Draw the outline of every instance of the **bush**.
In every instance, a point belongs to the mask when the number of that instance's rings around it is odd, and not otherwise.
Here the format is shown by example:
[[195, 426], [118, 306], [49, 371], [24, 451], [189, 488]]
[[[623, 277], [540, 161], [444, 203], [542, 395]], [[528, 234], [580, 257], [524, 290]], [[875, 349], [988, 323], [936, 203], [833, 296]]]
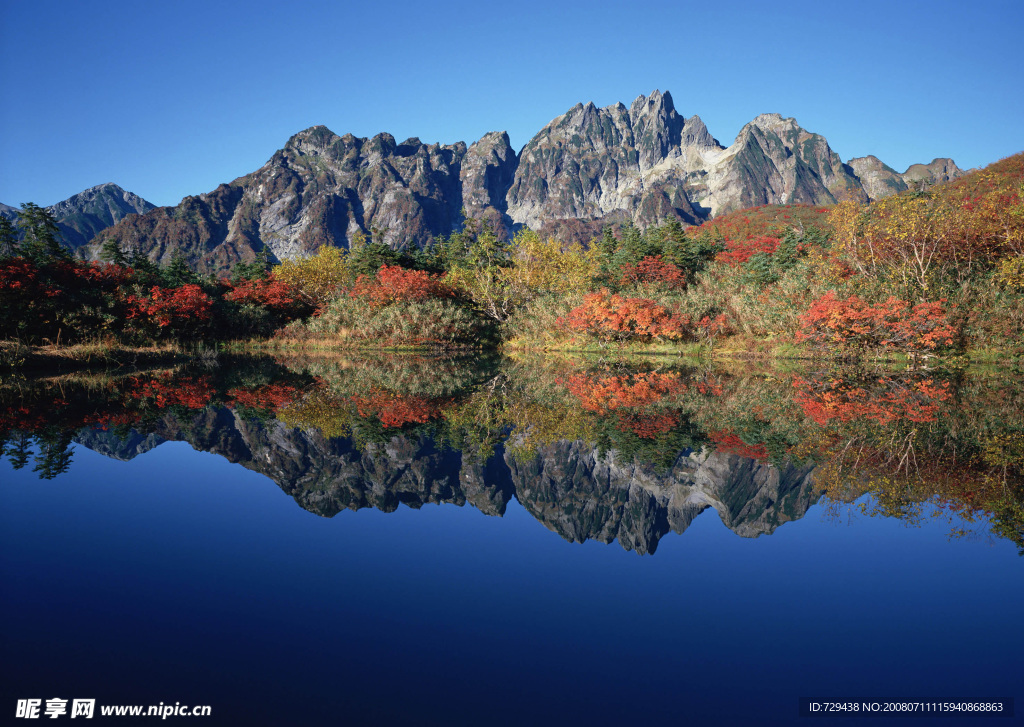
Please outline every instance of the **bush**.
[[564, 326], [576, 332], [582, 332], [605, 341], [626, 341], [679, 340], [689, 335], [690, 319], [649, 299], [639, 298], [628, 298], [603, 290], [585, 295], [583, 304], [575, 308], [561, 321]]
[[444, 345], [477, 343], [487, 336], [488, 327], [481, 318], [454, 300], [433, 298], [395, 302], [384, 306], [375, 305], [374, 301], [356, 297], [341, 297], [330, 303], [323, 314], [310, 320], [307, 327], [310, 332], [323, 336], [341, 337], [357, 341], [365, 340], [386, 345]]
[[374, 276], [360, 275], [350, 293], [350, 297], [361, 298], [374, 308], [384, 307], [397, 302], [422, 302], [432, 298], [448, 298], [453, 296], [453, 292], [444, 283], [441, 277], [424, 271], [410, 270], [395, 266], [383, 265]]
[[840, 300], [832, 290], [811, 303], [811, 307], [800, 319], [801, 329], [797, 335], [797, 342], [807, 342], [816, 347], [833, 349], [845, 353], [857, 353], [872, 349], [886, 349], [903, 351], [909, 353], [922, 353], [953, 345], [956, 334], [942, 307], [944, 301], [920, 303], [912, 307], [908, 302], [892, 297], [877, 305], [870, 305], [855, 295]]

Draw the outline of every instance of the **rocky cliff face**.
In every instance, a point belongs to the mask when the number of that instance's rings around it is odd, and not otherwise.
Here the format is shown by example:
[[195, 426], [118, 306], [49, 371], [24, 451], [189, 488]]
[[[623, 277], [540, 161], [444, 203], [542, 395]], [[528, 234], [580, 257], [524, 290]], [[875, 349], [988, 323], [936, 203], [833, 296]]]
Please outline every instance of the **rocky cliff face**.
[[639, 96], [628, 110], [621, 104], [598, 110], [593, 104], [578, 105], [549, 124], [523, 148], [516, 177], [508, 196], [511, 220], [534, 227], [554, 218], [598, 218], [623, 209], [641, 227], [676, 218], [693, 225], [719, 213], [765, 204], [831, 204], [842, 199], [867, 200], [861, 184], [821, 136], [804, 131], [793, 119], [784, 119], [777, 114], [763, 114], [745, 126], [729, 148], [720, 146], [697, 115], [686, 120], [676, 112], [670, 93], [655, 92], [649, 97]]
[[198, 269], [216, 273], [267, 248], [278, 260], [309, 256], [322, 245], [347, 246], [359, 232], [395, 248], [426, 244], [434, 236], [449, 233], [461, 225], [463, 207], [477, 215], [501, 218], [504, 194], [515, 158], [505, 133], [489, 134], [467, 149], [465, 143], [428, 145], [413, 137], [398, 144], [390, 134], [380, 134], [369, 139], [337, 135], [321, 125], [297, 134], [260, 169], [221, 187], [209, 194], [186, 198], [179, 206], [157, 209], [141, 218], [128, 220], [105, 232], [103, 237], [117, 239], [122, 246], [140, 249], [155, 260], [165, 262], [179, 253]]
[[918, 188], [956, 177], [960, 172], [949, 159], [913, 166], [901, 176], [870, 156], [844, 164], [822, 137], [777, 114], [762, 114], [746, 125], [728, 148], [721, 146], [698, 116], [685, 117], [676, 111], [671, 94], [657, 91], [636, 99], [629, 108], [620, 103], [603, 108], [580, 103], [548, 124], [516, 155], [506, 133], [491, 132], [473, 144], [428, 145], [415, 138], [399, 143], [386, 132], [369, 139], [337, 135], [322, 125], [298, 133], [260, 169], [206, 194], [185, 198], [180, 204], [123, 220], [97, 238], [86, 254], [95, 257], [103, 240], [112, 238], [163, 263], [180, 253], [199, 270], [218, 273], [266, 248], [279, 260], [307, 256], [323, 245], [347, 246], [357, 232], [397, 248], [420, 244], [460, 228], [463, 210], [471, 217], [488, 220], [505, 235], [517, 225], [572, 231], [586, 237], [605, 222], [629, 220], [642, 227], [675, 219], [694, 225], [721, 213], [764, 204], [831, 204], [841, 200], [867, 201], [906, 185]]
[[523, 463], [500, 453], [484, 463], [451, 450], [438, 448], [430, 439], [396, 436], [387, 442], [355, 449], [349, 439], [326, 439], [318, 431], [293, 429], [276, 422], [247, 421], [228, 409], [210, 407], [187, 421], [171, 416], [161, 419], [150, 433], [121, 439], [109, 431], [92, 429], [81, 432], [75, 441], [114, 458], [129, 459], [165, 440], [185, 440], [198, 450], [215, 453], [271, 478], [303, 508], [328, 518], [345, 509], [376, 508], [390, 513], [402, 503], [415, 508], [428, 504], [471, 504], [488, 515], [502, 515], [513, 496], [544, 525], [572, 543], [592, 539], [607, 543], [616, 540], [626, 549], [651, 554], [668, 531], [682, 533], [700, 512], [714, 507], [727, 527], [746, 538], [771, 532], [782, 523], [800, 518], [817, 499], [811, 484], [811, 469], [779, 468], [731, 455], [712, 452], [682, 453], [672, 468], [663, 473], [638, 463], [619, 461], [614, 452], [602, 454], [582, 442], [559, 442], [541, 449], [533, 459]]
[[964, 175], [963, 171], [950, 158], [937, 158], [928, 164], [915, 164], [910, 166], [902, 176], [904, 180], [911, 188], [921, 190], [940, 183], [951, 181]]
[[865, 191], [872, 201], [883, 198], [908, 189], [908, 185], [900, 174], [877, 158], [870, 155], [865, 157], [851, 159], [848, 164], [860, 180]]
[[[536, 228], [550, 220], [572, 218], [594, 219], [622, 210], [641, 225], [655, 224], [675, 217], [693, 225], [702, 220], [702, 214], [693, 208], [686, 190], [688, 160], [698, 167], [704, 151], [717, 151], [721, 148], [696, 116], [687, 121], [676, 112], [670, 95], [656, 92], [649, 97], [638, 97], [628, 110], [622, 103], [600, 109], [591, 104], [577, 105], [545, 126], [521, 151], [519, 167], [507, 196], [511, 220]], [[665, 164], [670, 157], [675, 164]]]
[[[83, 247], [101, 231], [132, 215], [140, 215], [156, 207], [151, 203], [115, 184], [109, 183], [95, 186], [47, 208], [57, 221], [65, 244], [73, 251]], [[16, 221], [19, 210], [6, 205], [0, 205], [0, 214]]]
[[861, 182], [871, 201], [877, 200], [908, 189], [923, 191], [937, 184], [953, 180], [963, 176], [964, 172], [949, 158], [936, 159], [927, 165], [919, 164], [912, 165], [901, 175], [875, 157], [870, 155], [866, 157], [851, 159], [849, 165]]
[[764, 204], [797, 204], [826, 205], [845, 200], [867, 202], [867, 196], [860, 182], [828, 145], [824, 137], [804, 130], [791, 118], [784, 118], [777, 114], [762, 114], [743, 127], [733, 144], [716, 157], [709, 166], [701, 191], [694, 191], [713, 215]]

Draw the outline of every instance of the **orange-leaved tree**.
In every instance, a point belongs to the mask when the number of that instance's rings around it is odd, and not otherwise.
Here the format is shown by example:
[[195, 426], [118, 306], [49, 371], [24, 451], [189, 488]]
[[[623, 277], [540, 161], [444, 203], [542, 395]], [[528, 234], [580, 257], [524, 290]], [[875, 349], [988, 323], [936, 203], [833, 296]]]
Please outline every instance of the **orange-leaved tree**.
[[374, 276], [360, 275], [350, 293], [351, 297], [364, 299], [373, 307], [382, 307], [397, 302], [423, 301], [433, 298], [441, 298], [452, 297], [453, 291], [445, 284], [443, 277], [423, 271], [411, 270], [396, 266], [383, 265]]
[[806, 342], [815, 347], [832, 350], [845, 354], [875, 349], [885, 349], [916, 353], [924, 353], [953, 345], [957, 333], [950, 323], [942, 305], [943, 301], [921, 303], [914, 305], [894, 297], [876, 305], [870, 305], [857, 295], [839, 299], [834, 291], [829, 291], [812, 303], [810, 309], [799, 318], [801, 327], [796, 336], [797, 342]]
[[669, 309], [650, 299], [625, 297], [611, 293], [607, 288], [585, 295], [583, 303], [559, 321], [571, 330], [588, 334], [602, 340], [624, 342], [628, 341], [679, 340], [691, 334], [689, 317]]

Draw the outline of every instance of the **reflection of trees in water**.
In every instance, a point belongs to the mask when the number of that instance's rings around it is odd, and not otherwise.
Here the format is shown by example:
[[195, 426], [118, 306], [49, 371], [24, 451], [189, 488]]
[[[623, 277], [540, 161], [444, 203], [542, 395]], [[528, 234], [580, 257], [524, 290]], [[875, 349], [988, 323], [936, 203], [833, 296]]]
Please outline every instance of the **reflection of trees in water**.
[[1011, 540], [1024, 550], [1024, 413], [1019, 388], [1013, 380], [943, 380], [929, 373], [869, 376], [825, 376], [795, 379], [796, 399], [820, 428], [816, 455], [822, 463], [815, 476], [819, 487], [833, 503], [850, 503], [868, 494], [873, 497], [859, 507], [862, 512], [917, 523], [925, 517], [944, 517], [950, 521], [954, 535], [966, 534], [970, 525], [985, 522], [993, 534]]
[[[2, 389], [6, 410], [0, 421], [4, 456], [21, 468], [33, 457], [41, 477], [54, 477], [69, 467], [71, 433], [87, 425], [95, 428], [79, 438], [115, 456], [121, 436], [129, 458], [139, 451], [140, 434], [125, 440], [130, 428], [157, 439], [182, 439], [270, 475], [304, 507], [328, 516], [347, 508], [468, 502], [499, 515], [513, 494], [542, 522], [569, 540], [617, 538], [626, 547], [650, 553], [666, 531], [683, 531], [698, 511], [714, 506], [728, 527], [753, 536], [802, 515], [821, 492], [835, 505], [873, 495], [865, 512], [914, 521], [937, 508], [964, 521], [990, 524], [993, 533], [1022, 544], [1024, 441], [1021, 394], [1013, 382], [912, 372], [873, 374], [843, 371], [794, 375], [746, 370], [739, 374], [650, 363], [588, 364], [570, 360], [488, 360], [481, 364], [449, 357], [374, 356], [284, 362], [241, 360], [212, 371], [174, 370], [23, 387], [18, 397]], [[817, 490], [808, 487], [813, 469]]]

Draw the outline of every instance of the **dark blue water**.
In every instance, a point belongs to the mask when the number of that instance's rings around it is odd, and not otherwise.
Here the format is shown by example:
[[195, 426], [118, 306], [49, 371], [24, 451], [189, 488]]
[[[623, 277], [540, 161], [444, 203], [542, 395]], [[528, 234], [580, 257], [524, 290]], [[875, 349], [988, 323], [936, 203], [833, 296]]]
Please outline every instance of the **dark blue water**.
[[827, 519], [819, 506], [768, 536], [746, 540], [725, 528], [712, 510], [705, 511], [683, 535], [667, 534], [652, 557], [595, 542], [569, 544], [512, 502], [503, 518], [488, 517], [472, 507], [345, 511], [329, 520], [305, 511], [265, 477], [175, 441], [123, 463], [76, 445], [71, 470], [49, 482], [0, 461], [0, 564], [3, 671], [3, 707], [10, 719], [18, 698], [96, 698], [98, 704], [209, 704], [214, 715], [194, 723], [255, 725], [378, 724], [824, 724], [798, 718], [798, 700], [986, 700], [1024, 697], [1024, 564], [1012, 543], [1001, 540], [948, 540], [948, 524], [927, 522], [917, 529], [884, 518]]

